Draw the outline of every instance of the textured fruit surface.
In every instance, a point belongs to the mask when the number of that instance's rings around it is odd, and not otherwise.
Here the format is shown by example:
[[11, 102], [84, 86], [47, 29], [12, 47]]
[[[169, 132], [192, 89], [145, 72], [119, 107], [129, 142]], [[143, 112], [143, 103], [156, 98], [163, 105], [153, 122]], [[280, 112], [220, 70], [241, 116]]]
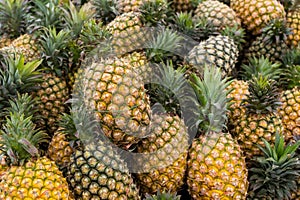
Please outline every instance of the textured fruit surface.
[[189, 151], [189, 156], [187, 174], [187, 183], [189, 187], [189, 192], [194, 199], [246, 199], [246, 195], [248, 186], [247, 178], [248, 172], [246, 166], [245, 159], [242, 154], [242, 152], [237, 142], [232, 137], [230, 134], [214, 133], [210, 133], [209, 135], [194, 139], [191, 147]]
[[23, 199], [52, 199], [67, 200], [71, 199], [70, 196], [67, 182], [53, 161], [51, 161], [47, 158], [43, 157], [35, 161], [29, 161], [23, 166], [11, 166], [8, 170], [1, 174], [0, 181], [0, 198], [8, 200]]

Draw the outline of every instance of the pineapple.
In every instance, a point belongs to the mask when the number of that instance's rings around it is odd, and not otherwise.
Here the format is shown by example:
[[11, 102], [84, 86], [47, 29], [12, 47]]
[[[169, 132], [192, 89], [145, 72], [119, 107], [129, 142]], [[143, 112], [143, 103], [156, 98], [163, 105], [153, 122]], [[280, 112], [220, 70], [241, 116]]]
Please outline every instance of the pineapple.
[[237, 119], [242, 115], [245, 115], [245, 111], [246, 112], [245, 108], [241, 106], [242, 102], [246, 99], [249, 94], [249, 87], [248, 82], [244, 80], [240, 80], [236, 78], [235, 77], [226, 89], [226, 90], [231, 92], [228, 92], [227, 98], [230, 99], [229, 104], [229, 109], [227, 113], [228, 119], [228, 123], [229, 129], [230, 129], [236, 126]]
[[239, 52], [238, 47], [235, 43], [233, 39], [228, 36], [218, 35], [216, 36], [211, 36], [206, 40], [201, 42], [192, 49], [188, 54], [185, 61], [201, 72], [201, 69], [205, 64], [210, 65], [214, 65], [222, 69], [223, 76], [229, 76], [233, 73], [235, 66], [237, 62]]
[[244, 101], [246, 100], [248, 95], [250, 95], [249, 90], [249, 85], [247, 81], [251, 78], [252, 74], [256, 76], [260, 73], [264, 74], [264, 75], [274, 79], [278, 81], [281, 71], [279, 62], [273, 63], [268, 59], [263, 56], [259, 58], [253, 57], [249, 59], [249, 64], [242, 64], [241, 69], [240, 75], [242, 79], [235, 78], [226, 89], [231, 92], [228, 94], [228, 98], [231, 99], [229, 108], [228, 117], [228, 122], [229, 126], [236, 127], [237, 120], [240, 116], [245, 115], [246, 110], [244, 106], [241, 106]]
[[27, 34], [24, 34], [12, 41], [11, 44], [0, 49], [0, 53], [5, 55], [6, 54], [16, 54], [18, 55], [23, 54], [26, 62], [30, 62], [32, 61], [40, 58], [40, 52], [38, 51], [38, 47], [35, 39], [30, 35], [26, 33]]
[[77, 139], [75, 135], [76, 131], [76, 127], [73, 120], [73, 115], [64, 113], [60, 119], [59, 124], [59, 128], [55, 132], [48, 147], [47, 154], [50, 159], [54, 161], [61, 168], [66, 168], [67, 166], [70, 162], [70, 158], [74, 151], [75, 142]]
[[83, 92], [84, 102], [88, 108], [93, 110], [97, 120], [99, 121], [106, 136], [118, 146], [127, 149], [132, 145], [138, 142], [139, 138], [136, 136], [143, 136], [145, 128], [150, 122], [150, 114], [151, 114], [149, 98], [144, 87], [144, 83], [142, 78], [135, 70], [132, 61], [128, 58], [107, 57], [95, 60], [86, 67], [81, 74], [78, 84], [74, 91]]
[[51, 136], [55, 132], [58, 127], [56, 123], [58, 122], [60, 114], [64, 113], [66, 111], [66, 107], [65, 103], [69, 98], [69, 90], [66, 80], [66, 74], [68, 74], [68, 53], [66, 47], [70, 39], [70, 35], [68, 31], [64, 30], [57, 32], [55, 28], [50, 28], [42, 31], [40, 38], [40, 50], [42, 53], [42, 58], [44, 59], [42, 64], [43, 68], [43, 72], [42, 83], [40, 83], [40, 88], [36, 94], [40, 100], [39, 110], [42, 117], [39, 123], [39, 127], [45, 129]]
[[295, 1], [289, 8], [287, 12], [286, 21], [287, 19], [287, 26], [292, 29], [292, 33], [294, 34], [290, 34], [287, 41], [288, 44], [293, 47], [297, 47], [299, 43], [300, 39], [300, 13], [299, 2], [297, 1]]
[[236, 13], [236, 14], [241, 20], [242, 24], [246, 27], [247, 31], [248, 31], [254, 35], [256, 35], [260, 34], [262, 30], [267, 24], [270, 20], [275, 19], [285, 19], [286, 13], [283, 6], [279, 1], [275, 0], [238, 0], [234, 1], [231, 1], [230, 6]]
[[300, 70], [299, 55], [300, 51], [299, 46], [298, 48], [292, 49], [284, 56], [284, 70], [283, 74], [281, 78], [282, 88], [281, 99], [282, 105], [279, 110], [280, 117], [281, 117], [284, 129], [284, 134], [288, 142], [294, 139], [292, 138], [300, 136], [300, 128], [299, 119], [300, 119], [298, 106], [300, 102], [300, 96], [299, 83], [300, 79], [299, 74]]
[[39, 148], [40, 144], [48, 141], [48, 137], [46, 133], [36, 128], [35, 124], [32, 121], [32, 115], [28, 116], [28, 114], [21, 111], [23, 110], [17, 110], [19, 111], [10, 112], [10, 115], [6, 118], [6, 122], [1, 130], [1, 143], [0, 147], [1, 151], [1, 158], [6, 161], [5, 163], [6, 171], [1, 171], [0, 182], [0, 199], [56, 199], [67, 200], [71, 199], [67, 181], [63, 176], [62, 173], [55, 164], [47, 158], [40, 155]]
[[219, 1], [215, 0], [207, 0], [200, 3], [199, 3], [195, 11], [193, 18], [196, 22], [199, 19], [204, 18], [206, 19], [215, 26], [218, 30], [222, 30], [223, 29], [227, 26], [233, 27], [236, 26], [240, 27], [241, 26], [241, 22], [239, 18], [236, 15], [235, 11], [234, 11], [227, 5]]
[[113, 145], [104, 139], [97, 120], [93, 118], [93, 115], [88, 108], [73, 104], [73, 118], [76, 128], [78, 136], [82, 144], [72, 155], [70, 163], [68, 166], [68, 181], [71, 189], [74, 191], [75, 199], [81, 199], [85, 200], [92, 199], [106, 199], [110, 200], [117, 199], [140, 200], [139, 191], [134, 183], [126, 164], [122, 159]]
[[199, 99], [199, 115], [198, 122], [200, 135], [194, 138], [190, 147], [189, 152], [187, 172], [187, 178], [188, 190], [193, 199], [246, 199], [247, 189], [248, 185], [247, 178], [247, 171], [245, 159], [237, 142], [228, 132], [224, 131], [226, 120], [227, 104], [228, 100], [226, 96], [228, 93], [226, 89], [230, 83], [227, 78], [222, 79], [220, 69], [214, 66], [205, 66], [202, 79], [194, 74], [191, 75], [191, 83]]
[[277, 133], [275, 143], [271, 144], [264, 139], [264, 148], [260, 146], [260, 150], [263, 152], [264, 156], [253, 159], [253, 166], [249, 170], [249, 188], [248, 199], [291, 199], [291, 193], [297, 191], [297, 185], [296, 183], [299, 178], [300, 168], [300, 163], [299, 159], [295, 153], [300, 144], [299, 142], [295, 144], [291, 145], [285, 145], [284, 138]]
[[287, 28], [286, 21], [283, 21], [279, 19], [275, 19], [268, 22], [268, 24], [262, 29], [262, 33], [255, 38], [251, 43], [245, 54], [246, 59], [247, 58], [254, 57], [259, 57], [263, 56], [270, 59], [270, 61], [282, 61], [282, 57], [286, 52], [288, 48], [287, 41], [288, 36], [291, 34], [291, 29]]
[[153, 27], [161, 24], [165, 24], [169, 20], [170, 16], [170, 10], [167, 3], [165, 1], [157, 0], [145, 2], [138, 12], [133, 12], [124, 13], [118, 16], [106, 26], [106, 30], [110, 33], [112, 37], [111, 42], [114, 48], [114, 53], [119, 56], [122, 56], [123, 54], [138, 50], [145, 48], [145, 44], [150, 38], [154, 33]]
[[171, 62], [158, 66], [157, 72], [151, 81], [149, 90], [152, 94], [153, 107], [153, 113], [151, 123], [148, 128], [147, 137], [141, 139], [136, 148], [138, 153], [142, 155], [134, 163], [137, 172], [136, 175], [137, 184], [140, 188], [142, 194], [154, 194], [160, 191], [176, 192], [183, 186], [186, 167], [189, 137], [187, 128], [184, 120], [180, 118], [180, 114], [185, 110], [178, 110], [183, 108], [178, 108], [180, 105], [179, 99], [184, 100], [189, 89], [183, 73], [182, 69], [175, 70]]
[[248, 82], [248, 86], [249, 94], [247, 94], [245, 99], [242, 101], [241, 106], [243, 106], [246, 112], [242, 112], [240, 116], [236, 118], [235, 126], [234, 124], [232, 131], [241, 146], [241, 148], [248, 159], [250, 159], [254, 156], [258, 156], [261, 153], [259, 149], [255, 144], [263, 145], [263, 139], [264, 139], [272, 143], [275, 139], [275, 135], [276, 131], [282, 131], [283, 129], [282, 122], [279, 116], [278, 109], [280, 106], [280, 94], [278, 86], [276, 81], [268, 76], [258, 73], [258, 75], [253, 75], [251, 79]]
[[8, 45], [0, 49], [0, 52], [6, 54], [16, 53], [19, 54], [23, 53], [26, 63], [36, 59], [40, 59], [41, 53], [39, 50], [39, 32], [36, 30], [42, 29], [49, 26], [54, 26], [62, 28], [62, 18], [60, 14], [62, 11], [59, 6], [57, 0], [52, 0], [48, 2], [44, 2], [37, 0], [32, 3], [26, 0], [18, 0], [14, 1], [10, 0], [4, 0], [1, 4], [5, 10], [3, 13], [3, 22], [12, 36], [12, 42]]

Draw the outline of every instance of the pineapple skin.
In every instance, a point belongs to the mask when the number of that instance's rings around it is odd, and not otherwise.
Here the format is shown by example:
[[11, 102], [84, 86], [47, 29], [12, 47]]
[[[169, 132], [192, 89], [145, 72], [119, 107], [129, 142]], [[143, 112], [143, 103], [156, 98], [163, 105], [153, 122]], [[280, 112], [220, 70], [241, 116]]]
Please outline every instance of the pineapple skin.
[[89, 66], [83, 73], [82, 84], [85, 89], [84, 100], [85, 105], [95, 113], [95, 117], [101, 124], [102, 129], [104, 133], [113, 143], [122, 148], [126, 149], [133, 144], [137, 143], [144, 135], [146, 129], [150, 122], [151, 111], [149, 98], [144, 87], [144, 83], [142, 78], [133, 66], [129, 63], [133, 62], [125, 58], [115, 58], [100, 59]]
[[239, 28], [241, 25], [241, 21], [236, 15], [235, 11], [227, 5], [223, 3], [216, 0], [213, 0], [209, 1], [205, 1], [199, 4], [198, 5], [195, 11], [193, 18], [196, 22], [198, 17], [199, 18], [204, 18], [208, 20], [209, 22], [213, 24], [213, 26], [218, 28], [218, 30], [223, 30], [226, 26], [233, 27], [237, 25]]
[[243, 100], [245, 100], [249, 94], [248, 88], [248, 84], [247, 82], [242, 80], [234, 79], [226, 89], [226, 90], [231, 91], [227, 96], [228, 99], [231, 99], [229, 103], [230, 104], [228, 113], [227, 113], [229, 125], [232, 126], [236, 126], [237, 118], [238, 120], [239, 116], [244, 115], [246, 111], [244, 107], [240, 106]]
[[68, 180], [71, 188], [74, 192], [75, 198], [79, 200], [100, 199], [104, 199], [111, 200], [116, 199], [129, 200], [140, 200], [139, 192], [128, 170], [127, 166], [117, 153], [113, 150], [109, 144], [105, 144], [100, 141], [86, 145], [83, 150], [76, 150], [71, 158], [71, 162], [68, 169]]
[[177, 116], [162, 116], [154, 115], [152, 125], [150, 126], [151, 132], [149, 136], [141, 141], [137, 148], [138, 153], [156, 153], [150, 157], [141, 158], [137, 160], [137, 166], [145, 171], [145, 173], [137, 173], [136, 177], [138, 186], [143, 194], [154, 194], [160, 191], [176, 192], [183, 186], [186, 168], [188, 151], [188, 134], [184, 122]]
[[10, 38], [6, 36], [2, 36], [0, 39], [0, 48], [2, 48], [10, 45], [12, 41], [12, 39], [10, 39]]
[[295, 87], [294, 89], [282, 91], [281, 100], [282, 105], [279, 110], [279, 114], [284, 128], [284, 132], [285, 140], [288, 142], [292, 142], [294, 136], [295, 137], [300, 136], [300, 92], [299, 88]]
[[171, 6], [175, 11], [176, 12], [189, 12], [194, 10], [194, 8], [193, 4], [191, 0], [168, 0], [168, 2], [172, 2]]
[[287, 42], [283, 41], [282, 41], [279, 43], [273, 43], [265, 42], [268, 36], [259, 36], [253, 41], [252, 41], [250, 45], [245, 54], [245, 57], [249, 58], [254, 57], [259, 57], [263, 56], [270, 59], [270, 61], [274, 62], [283, 60], [282, 59], [282, 55], [284, 55], [287, 51], [288, 47]]
[[297, 47], [298, 43], [299, 45], [300, 37], [300, 8], [296, 9], [287, 13], [287, 18], [286, 16], [287, 22], [287, 26], [290, 28], [292, 28], [292, 34], [289, 35], [287, 41], [288, 45], [292, 46], [293, 47]]
[[241, 19], [243, 25], [244, 24], [246, 28], [246, 29], [254, 35], [258, 35], [261, 33], [261, 29], [265, 27], [268, 22], [272, 19], [278, 18], [285, 19], [286, 13], [283, 6], [279, 1], [275, 0], [238, 0], [234, 1], [230, 1], [230, 7], [236, 12], [237, 16]]
[[218, 67], [222, 70], [222, 76], [230, 76], [234, 71], [235, 65], [237, 61], [239, 52], [237, 46], [232, 39], [227, 36], [217, 35], [219, 36], [210, 36], [207, 40], [200, 42], [200, 44], [194, 47], [188, 54], [186, 61], [188, 63], [195, 67], [196, 69], [200, 68], [206, 64], [209, 65], [214, 65]]
[[247, 178], [248, 172], [246, 167], [246, 163], [239, 145], [232, 137], [229, 133], [217, 133], [211, 132], [205, 136], [203, 135], [194, 139], [189, 150], [189, 154], [187, 174], [187, 178], [188, 190], [193, 199], [217, 200], [218, 199], [246, 199], [248, 184]]
[[58, 122], [62, 113], [66, 112], [66, 106], [65, 102], [69, 99], [69, 90], [66, 82], [63, 77], [60, 77], [50, 72], [43, 75], [43, 81], [40, 85], [40, 89], [38, 90], [36, 94], [40, 102], [39, 107], [39, 112], [43, 118], [38, 121], [38, 126], [45, 130], [52, 136], [58, 128], [57, 122]]
[[60, 167], [66, 167], [70, 162], [70, 158], [74, 151], [70, 145], [69, 141], [67, 141], [66, 134], [62, 132], [60, 128], [58, 128], [58, 129], [54, 134], [52, 138], [50, 144], [49, 142], [48, 150], [47, 154], [50, 159], [54, 161]]
[[0, 198], [8, 200], [17, 199], [47, 199], [52, 200], [56, 199], [65, 200], [71, 200], [70, 193], [66, 179], [63, 176], [54, 162], [45, 157], [42, 157], [33, 162], [33, 160], [26, 162], [24, 166], [12, 166], [8, 168], [5, 172], [1, 174], [0, 181]]
[[262, 139], [263, 138], [270, 143], [274, 143], [275, 139], [275, 135], [277, 131], [282, 134], [283, 130], [283, 125], [280, 117], [278, 113], [270, 114], [246, 114], [241, 116], [237, 120], [236, 125], [232, 131], [236, 137], [240, 145], [243, 152], [247, 159], [251, 159], [255, 156], [260, 156], [264, 153], [256, 146], [258, 144], [264, 147], [264, 143]]
[[[0, 49], [0, 52], [8, 54], [11, 54], [16, 53], [17, 55], [22, 54], [23, 54], [26, 63], [40, 58], [40, 53], [38, 49], [38, 45], [36, 41], [33, 39], [31, 35], [27, 34], [24, 34], [11, 41], [12, 42], [8, 44], [10, 45], [6, 45]], [[7, 40], [6, 44], [8, 42]]]
[[141, 16], [141, 12], [133, 12], [124, 13], [118, 16], [105, 27], [107, 31], [112, 34], [112, 39], [111, 43], [113, 47], [114, 53], [118, 56], [122, 56], [125, 54], [135, 51], [144, 49], [147, 42], [150, 38], [154, 30], [151, 30], [151, 27], [148, 27], [142, 23]]
[[150, 1], [148, 0], [118, 0], [117, 2], [116, 0], [116, 4], [117, 10], [118, 10], [120, 14], [124, 13], [133, 12], [131, 11], [137, 12], [139, 9], [143, 4], [145, 2]]

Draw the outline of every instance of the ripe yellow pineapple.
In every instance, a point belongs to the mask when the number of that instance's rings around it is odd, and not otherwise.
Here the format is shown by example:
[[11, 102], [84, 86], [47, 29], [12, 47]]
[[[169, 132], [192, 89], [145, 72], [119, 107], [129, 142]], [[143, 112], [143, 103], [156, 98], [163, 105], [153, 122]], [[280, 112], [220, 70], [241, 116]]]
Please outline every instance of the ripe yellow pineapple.
[[227, 5], [219, 1], [215, 0], [207, 0], [200, 3], [199, 3], [195, 11], [193, 18], [196, 22], [198, 18], [199, 19], [204, 18], [214, 25], [219, 30], [221, 30], [228, 26], [232, 27], [235, 26], [241, 27], [241, 21], [237, 16], [234, 10]]
[[114, 49], [114, 54], [121, 55], [133, 51], [140, 50], [141, 48], [145, 48], [145, 43], [149, 40], [151, 35], [153, 31], [151, 28], [161, 23], [165, 22], [168, 17], [168, 12], [170, 11], [166, 2], [158, 0], [153, 1], [145, 2], [139, 11], [124, 13], [118, 16], [106, 26], [106, 30], [112, 35], [112, 42]]
[[67, 46], [70, 39], [68, 30], [62, 30], [57, 33], [55, 28], [50, 28], [42, 30], [40, 37], [40, 44], [39, 48], [42, 54], [43, 62], [42, 64], [43, 68], [43, 72], [42, 83], [40, 83], [40, 87], [36, 94], [40, 101], [39, 108], [42, 117], [39, 122], [39, 126], [47, 131], [52, 136], [54, 132], [58, 128], [56, 124], [60, 117], [60, 115], [66, 111], [66, 106], [65, 102], [69, 99], [69, 89], [66, 81], [66, 76], [68, 72], [68, 62], [69, 58], [67, 54]]
[[27, 34], [25, 34], [20, 36], [11, 42], [11, 44], [0, 49], [0, 52], [3, 54], [15, 54], [20, 55], [18, 54], [23, 54], [25, 61], [28, 62], [35, 60], [40, 58], [40, 53], [38, 50], [37, 44], [35, 40], [33, 39], [31, 35]]
[[46, 133], [37, 129], [35, 124], [32, 121], [32, 115], [29, 116], [20, 109], [10, 113], [4, 126], [1, 132], [1, 158], [4, 158], [6, 162], [6, 170], [1, 172], [0, 183], [0, 199], [53, 199], [70, 200], [70, 193], [67, 182], [54, 162], [45, 157], [40, 156], [40, 152], [39, 145], [44, 142], [47, 142], [48, 138]]
[[171, 63], [167, 63], [159, 66], [148, 88], [153, 105], [161, 104], [161, 109], [153, 107], [153, 113], [151, 123], [148, 128], [147, 137], [141, 139], [141, 140], [137, 145], [137, 151], [140, 156], [134, 166], [137, 172], [136, 176], [137, 184], [140, 188], [142, 194], [154, 194], [160, 191], [176, 192], [183, 186], [187, 160], [188, 144], [189, 137], [187, 128], [184, 120], [179, 117], [178, 100], [179, 99], [186, 103], [184, 100], [189, 89], [187, 86], [183, 71], [179, 67], [176, 71]]
[[230, 7], [236, 12], [237, 16], [241, 19], [242, 23], [246, 26], [246, 29], [254, 35], [257, 35], [261, 33], [261, 29], [265, 27], [268, 22], [273, 19], [279, 18], [280, 19], [285, 19], [286, 13], [283, 6], [279, 1], [275, 0], [238, 0], [234, 1], [230, 1]]
[[84, 93], [84, 103], [88, 108], [93, 110], [97, 120], [99, 121], [106, 136], [116, 144], [121, 147], [128, 148], [139, 140], [138, 136], [143, 136], [145, 128], [150, 122], [150, 104], [144, 85], [143, 79], [131, 64], [131, 60], [127, 58], [107, 57], [109, 58], [101, 58], [95, 61], [86, 67], [79, 78], [81, 81], [75, 90], [78, 89]]
[[230, 104], [228, 114], [227, 112], [228, 118], [228, 124], [231, 126], [236, 126], [236, 120], [239, 116], [244, 115], [246, 111], [244, 107], [241, 106], [241, 104], [247, 97], [248, 94], [249, 96], [248, 84], [246, 81], [237, 79], [233, 79], [226, 89], [226, 90], [230, 91], [227, 96], [228, 99], [230, 99], [229, 104]]
[[245, 158], [236, 140], [232, 137], [230, 133], [223, 131], [227, 119], [226, 115], [227, 111], [227, 96], [229, 92], [225, 90], [229, 83], [228, 78], [222, 79], [220, 69], [215, 66], [205, 66], [202, 79], [193, 74], [191, 76], [191, 83], [197, 94], [199, 99], [199, 117], [198, 119], [200, 136], [194, 138], [190, 147], [189, 152], [187, 174], [187, 178], [188, 190], [193, 199], [246, 199], [248, 185], [247, 176], [248, 172], [246, 166]]
[[[280, 94], [279, 89], [275, 80], [270, 78], [269, 76], [262, 73], [253, 74], [248, 82], [248, 86], [249, 94], [246, 94], [246, 98], [242, 101], [243, 102], [239, 105], [244, 107], [245, 111], [240, 116], [235, 119], [234, 125], [232, 128], [232, 132], [236, 137], [246, 157], [250, 159], [261, 154], [261, 152], [256, 145], [257, 144], [264, 146], [262, 138], [272, 143], [275, 139], [275, 133], [283, 130], [282, 122], [279, 116], [278, 110], [277, 110], [280, 105]], [[268, 67], [271, 69], [273, 67]]]

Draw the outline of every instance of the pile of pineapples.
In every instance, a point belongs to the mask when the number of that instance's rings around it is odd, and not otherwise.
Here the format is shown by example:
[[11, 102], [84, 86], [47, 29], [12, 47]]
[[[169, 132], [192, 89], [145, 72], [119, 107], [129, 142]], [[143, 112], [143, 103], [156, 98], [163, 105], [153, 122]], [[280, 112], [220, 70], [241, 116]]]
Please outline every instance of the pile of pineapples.
[[6, 200], [15, 199], [91, 200], [162, 199], [236, 200], [249, 199], [277, 200], [300, 199], [300, 2], [295, 0], [150, 0], [104, 0], [76, 1], [54, 0], [0, 0], [0, 199]]

